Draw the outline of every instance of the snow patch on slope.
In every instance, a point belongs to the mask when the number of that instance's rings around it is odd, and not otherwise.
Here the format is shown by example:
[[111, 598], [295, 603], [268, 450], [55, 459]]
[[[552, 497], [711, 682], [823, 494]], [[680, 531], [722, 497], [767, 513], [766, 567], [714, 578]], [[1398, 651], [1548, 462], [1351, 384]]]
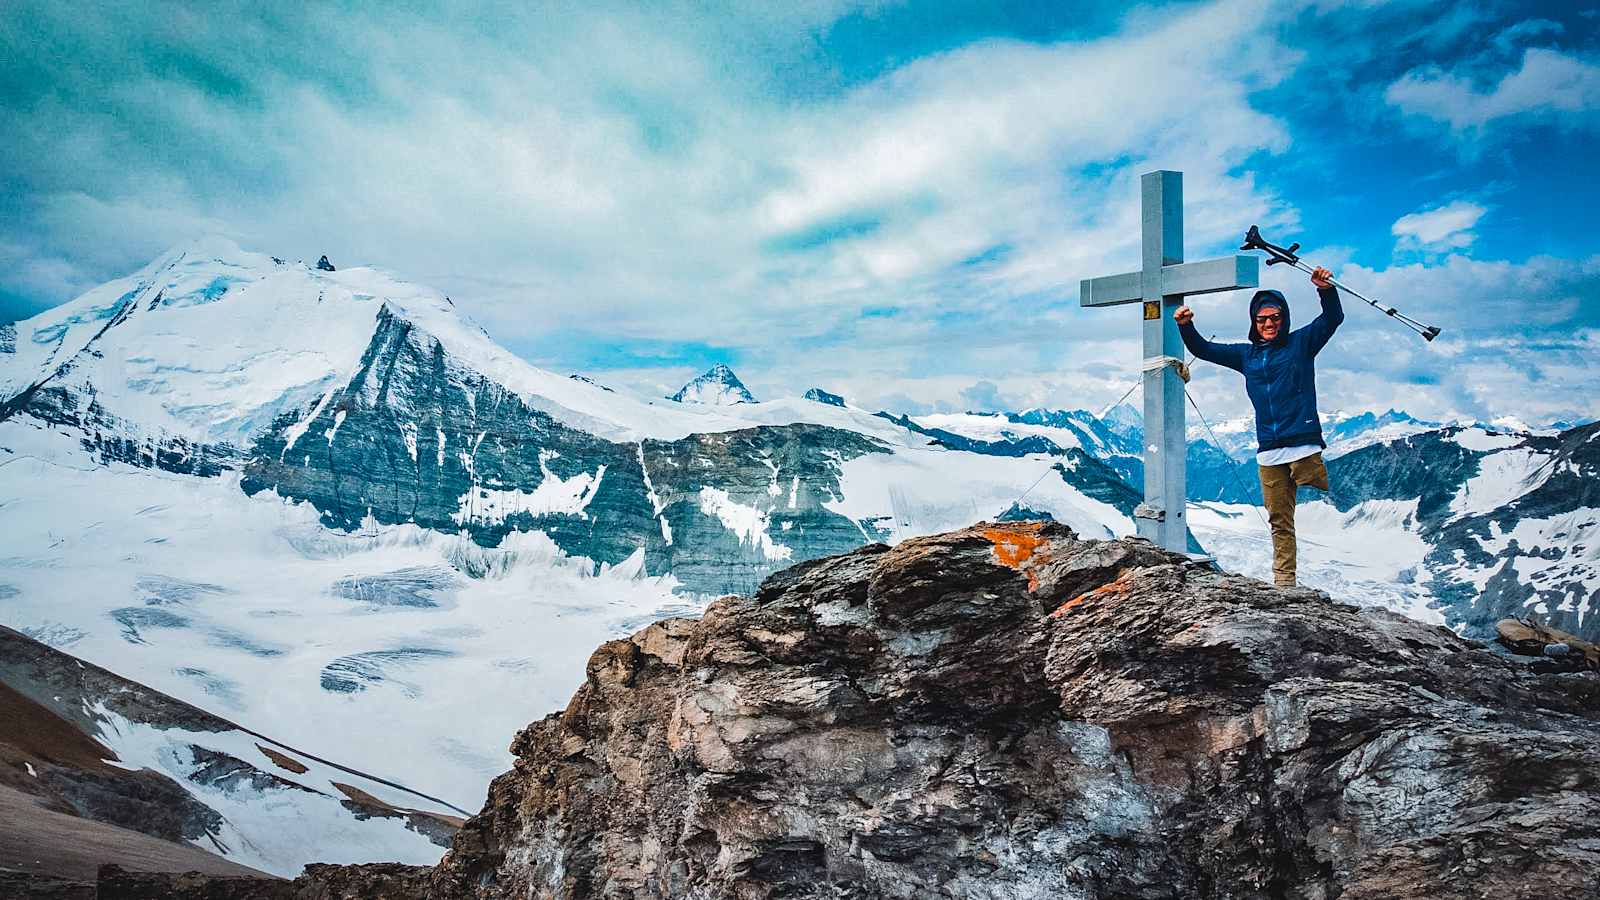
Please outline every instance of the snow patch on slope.
[[458, 523], [481, 522], [501, 523], [510, 517], [524, 513], [534, 517], [549, 515], [568, 515], [587, 519], [586, 509], [597, 493], [607, 466], [600, 464], [594, 473], [582, 472], [564, 480], [550, 471], [548, 461], [557, 455], [551, 450], [541, 450], [539, 458], [542, 480], [532, 491], [495, 489], [473, 485], [457, 501], [458, 510], [451, 518]]
[[1543, 484], [1553, 471], [1548, 453], [1524, 449], [1512, 449], [1494, 453], [1479, 459], [1479, 472], [1464, 483], [1451, 503], [1450, 510], [1456, 517], [1489, 512], [1510, 502]]
[[1476, 451], [1494, 451], [1508, 448], [1520, 443], [1526, 438], [1526, 434], [1492, 432], [1478, 427], [1471, 427], [1462, 430], [1454, 436], [1454, 440], [1464, 448]]
[[749, 544], [760, 550], [766, 559], [777, 561], [792, 559], [792, 548], [775, 543], [768, 531], [769, 525], [769, 515], [760, 509], [735, 502], [727, 491], [707, 486], [699, 492], [699, 506], [703, 514], [716, 517], [725, 527], [739, 536], [741, 544]]
[[1479, 539], [1481, 548], [1496, 559], [1495, 564], [1480, 568], [1465, 577], [1481, 591], [1492, 577], [1510, 566], [1521, 582], [1530, 586], [1534, 592], [1524, 603], [1531, 611], [1545, 616], [1556, 610], [1576, 612], [1580, 627], [1592, 616], [1600, 613], [1600, 509], [1584, 507], [1558, 516], [1520, 519], [1507, 530], [1494, 521], [1489, 522], [1490, 536]]

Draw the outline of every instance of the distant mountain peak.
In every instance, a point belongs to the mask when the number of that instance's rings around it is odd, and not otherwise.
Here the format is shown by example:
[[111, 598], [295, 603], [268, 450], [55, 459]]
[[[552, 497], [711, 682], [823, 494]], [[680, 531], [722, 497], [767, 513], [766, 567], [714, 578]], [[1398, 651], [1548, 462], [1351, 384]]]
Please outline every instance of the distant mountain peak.
[[1126, 425], [1143, 425], [1143, 415], [1141, 410], [1126, 402], [1121, 402], [1105, 410], [1100, 417], [1110, 423]]
[[219, 233], [201, 233], [190, 239], [173, 244], [149, 262], [141, 271], [151, 272], [168, 268], [179, 261], [214, 261], [234, 265], [250, 266], [259, 264], [272, 257], [244, 250], [231, 238]]
[[839, 407], [843, 407], [846, 405], [843, 397], [814, 386], [803, 395], [804, 399]]
[[690, 381], [668, 399], [678, 402], [721, 406], [757, 402], [753, 396], [729, 366], [720, 362], [706, 372]]

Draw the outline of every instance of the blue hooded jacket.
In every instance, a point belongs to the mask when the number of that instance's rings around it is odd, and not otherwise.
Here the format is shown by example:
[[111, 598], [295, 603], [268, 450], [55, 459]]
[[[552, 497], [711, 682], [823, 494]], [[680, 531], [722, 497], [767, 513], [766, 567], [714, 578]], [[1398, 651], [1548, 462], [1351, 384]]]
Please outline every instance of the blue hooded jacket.
[[[1180, 337], [1195, 357], [1242, 372], [1256, 414], [1258, 449], [1263, 450], [1306, 445], [1326, 446], [1321, 430], [1316, 397], [1314, 359], [1345, 318], [1336, 287], [1318, 289], [1322, 310], [1317, 318], [1299, 330], [1291, 331], [1289, 305], [1281, 293], [1274, 290], [1259, 290], [1251, 300], [1249, 343], [1214, 343], [1204, 339], [1192, 323], [1179, 326]], [[1284, 316], [1277, 336], [1271, 343], [1262, 340], [1255, 326], [1255, 317], [1263, 305], [1277, 305]]]

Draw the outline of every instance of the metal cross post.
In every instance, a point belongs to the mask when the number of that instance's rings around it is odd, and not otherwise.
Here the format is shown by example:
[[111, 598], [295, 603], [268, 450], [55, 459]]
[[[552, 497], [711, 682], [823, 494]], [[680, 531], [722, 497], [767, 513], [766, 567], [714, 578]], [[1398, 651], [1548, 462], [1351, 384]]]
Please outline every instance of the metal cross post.
[[1241, 255], [1189, 263], [1183, 263], [1182, 174], [1175, 171], [1154, 171], [1141, 176], [1143, 270], [1081, 281], [1079, 305], [1090, 308], [1140, 302], [1143, 310], [1144, 475], [1144, 501], [1134, 511], [1138, 535], [1172, 551], [1187, 552], [1186, 499], [1186, 436], [1183, 382], [1171, 361], [1182, 361], [1185, 352], [1172, 313], [1188, 295], [1256, 287], [1260, 281], [1257, 257]]

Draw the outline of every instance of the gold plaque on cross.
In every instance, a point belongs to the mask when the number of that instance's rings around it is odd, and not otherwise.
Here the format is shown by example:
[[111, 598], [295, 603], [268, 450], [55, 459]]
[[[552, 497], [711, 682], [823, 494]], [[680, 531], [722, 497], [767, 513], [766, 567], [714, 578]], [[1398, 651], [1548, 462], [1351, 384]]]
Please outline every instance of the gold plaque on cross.
[[1161, 318], [1161, 301], [1145, 301], [1143, 304], [1143, 318], [1146, 320], [1156, 320]]

